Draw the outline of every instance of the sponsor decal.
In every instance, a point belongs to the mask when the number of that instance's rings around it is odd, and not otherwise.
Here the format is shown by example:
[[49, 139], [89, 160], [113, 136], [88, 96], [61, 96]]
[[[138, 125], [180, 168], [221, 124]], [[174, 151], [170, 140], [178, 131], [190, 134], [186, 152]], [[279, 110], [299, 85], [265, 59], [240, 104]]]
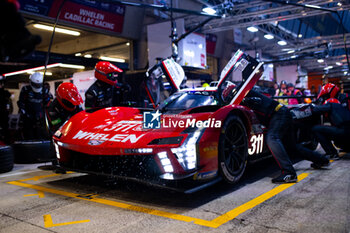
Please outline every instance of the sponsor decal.
[[198, 173], [194, 176], [194, 180], [198, 180], [207, 179], [214, 177], [217, 175], [217, 171], [209, 171], [211, 172]]
[[128, 142], [131, 143], [135, 143], [141, 139], [144, 135], [145, 134], [142, 134], [138, 136], [134, 134], [111, 134], [97, 133], [87, 132], [80, 130], [76, 135], [72, 137], [72, 139], [81, 140], [86, 140], [90, 139], [90, 142], [94, 140], [95, 141], [102, 141], [119, 142], [124, 143]]

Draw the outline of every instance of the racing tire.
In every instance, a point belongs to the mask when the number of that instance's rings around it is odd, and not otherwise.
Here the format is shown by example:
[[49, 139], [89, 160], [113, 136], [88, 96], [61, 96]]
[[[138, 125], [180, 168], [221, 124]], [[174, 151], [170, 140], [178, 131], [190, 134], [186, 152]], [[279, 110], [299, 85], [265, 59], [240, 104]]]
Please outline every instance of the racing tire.
[[0, 173], [3, 173], [8, 172], [12, 170], [14, 165], [14, 159], [13, 152], [10, 146], [0, 146]]
[[219, 150], [218, 163], [220, 175], [222, 176], [227, 183], [232, 184], [236, 183], [242, 176], [245, 170], [247, 164], [248, 150], [248, 145], [246, 129], [241, 119], [234, 115], [230, 115], [225, 121], [221, 130], [219, 142]]
[[12, 148], [13, 150], [15, 163], [24, 164], [33, 163], [48, 162], [53, 160], [52, 156], [50, 152], [50, 141], [49, 141], [24, 140], [26, 141], [17, 141], [12, 144]]

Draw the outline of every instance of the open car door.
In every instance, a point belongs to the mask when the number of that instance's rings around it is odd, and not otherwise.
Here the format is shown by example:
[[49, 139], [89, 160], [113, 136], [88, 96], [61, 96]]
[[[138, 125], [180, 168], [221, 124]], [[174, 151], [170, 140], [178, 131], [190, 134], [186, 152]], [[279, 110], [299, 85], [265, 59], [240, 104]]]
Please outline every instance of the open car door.
[[238, 50], [230, 60], [222, 71], [217, 86], [218, 92], [222, 99], [226, 104], [239, 104], [253, 87], [254, 87], [255, 83], [259, 80], [263, 73], [263, 62], [260, 63], [253, 58], [239, 50]]
[[154, 108], [162, 102], [172, 94], [179, 90], [180, 86], [184, 79], [185, 75], [183, 68], [171, 58], [163, 60], [158, 64], [151, 68], [146, 74], [147, 78], [146, 79], [146, 91], [149, 97]]

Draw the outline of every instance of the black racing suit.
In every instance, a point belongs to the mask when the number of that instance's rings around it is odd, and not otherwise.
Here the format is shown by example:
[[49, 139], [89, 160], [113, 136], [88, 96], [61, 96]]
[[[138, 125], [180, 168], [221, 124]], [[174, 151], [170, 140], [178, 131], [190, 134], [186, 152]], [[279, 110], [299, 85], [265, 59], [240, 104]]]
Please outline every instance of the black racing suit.
[[251, 90], [247, 95], [242, 103], [244, 105], [253, 110], [262, 124], [268, 127], [267, 136], [267, 144], [272, 154], [276, 160], [282, 172], [283, 173], [294, 174], [296, 173], [290, 160], [289, 154], [295, 156], [300, 155], [306, 159], [318, 163], [323, 163], [327, 162], [327, 159], [319, 154], [301, 146], [302, 145], [296, 143], [296, 139], [292, 115], [288, 108], [274, 100], [271, 99], [258, 92]]
[[343, 149], [348, 152], [350, 152], [350, 140], [349, 142], [350, 134], [350, 111], [345, 107], [340, 104], [332, 103], [328, 103], [320, 106], [315, 106], [312, 110], [313, 113], [318, 114], [326, 114], [332, 126], [322, 125], [315, 126], [311, 129], [315, 135], [323, 148], [328, 155], [337, 155], [337, 151], [332, 144], [332, 139], [337, 146]]
[[0, 140], [3, 139], [5, 143], [9, 143], [9, 140], [10, 142], [8, 127], [9, 129], [8, 121], [9, 123], [9, 115], [11, 106], [10, 103], [11, 103], [10, 96], [11, 96], [10, 92], [9, 92], [3, 88], [0, 88], [0, 125], [1, 129], [0, 133]]
[[20, 119], [23, 123], [23, 136], [25, 140], [36, 139], [44, 139], [48, 138], [48, 136], [45, 128], [44, 115], [44, 108], [50, 100], [51, 97], [47, 89], [43, 88], [41, 92], [34, 92], [31, 86], [27, 85], [22, 88], [20, 94], [19, 99], [17, 103], [19, 108], [20, 115]]
[[93, 108], [98, 107], [102, 108], [116, 106], [120, 105], [122, 101], [122, 95], [124, 90], [123, 87], [125, 87], [120, 85], [114, 86], [113, 86], [99, 80], [98, 80], [93, 84], [91, 85], [85, 94], [85, 108]]
[[49, 127], [51, 135], [53, 135], [68, 119], [77, 113], [83, 110], [81, 106], [76, 106], [76, 107], [73, 111], [69, 111], [63, 108], [63, 106], [59, 103], [57, 99], [55, 99], [49, 103], [46, 109], [46, 113], [49, 125]]

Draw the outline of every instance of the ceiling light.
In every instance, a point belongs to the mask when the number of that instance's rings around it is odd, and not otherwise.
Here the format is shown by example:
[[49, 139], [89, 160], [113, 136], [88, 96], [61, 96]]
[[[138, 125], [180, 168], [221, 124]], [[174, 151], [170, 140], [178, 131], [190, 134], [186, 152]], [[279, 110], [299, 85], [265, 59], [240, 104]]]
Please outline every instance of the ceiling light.
[[268, 66], [269, 68], [273, 68], [273, 64], [269, 64]]
[[340, 62], [336, 62], [336, 65], [341, 66], [342, 66], [342, 63]]
[[213, 10], [215, 9], [208, 7], [206, 7], [202, 9], [202, 11], [210, 15], [212, 15], [216, 14], [216, 10]]
[[303, 5], [310, 8], [320, 9], [321, 7], [316, 5], [312, 5], [307, 4]]
[[[52, 72], [46, 72], [45, 75], [48, 76], [52, 76]], [[27, 72], [27, 74], [31, 74], [36, 73], [34, 71], [31, 71]], [[44, 74], [44, 72], [38, 72], [41, 73], [43, 76]]]
[[257, 28], [253, 26], [249, 27], [246, 29], [251, 32], [258, 32], [258, 28]]
[[130, 46], [130, 43], [128, 42], [127, 41], [126, 46]]
[[344, 75], [347, 75], [348, 72], [346, 71], [344, 71]]
[[291, 50], [286, 53], [290, 54], [296, 52], [294, 51], [296, 50]]
[[291, 56], [291, 59], [293, 59], [297, 57], [298, 56], [295, 55]]
[[58, 63], [59, 65], [57, 66], [64, 68], [81, 69], [85, 69], [85, 66], [79, 65], [68, 64]]
[[264, 36], [265, 38], [271, 40], [269, 39], [274, 39], [274, 36], [270, 34], [265, 34]]
[[298, 38], [302, 38], [302, 36], [304, 35], [300, 34], [299, 33]]
[[83, 54], [79, 53], [76, 53], [75, 56], [81, 56]]
[[[55, 32], [71, 35], [75, 36], [79, 36], [80, 34], [80, 32], [66, 29], [56, 27], [55, 30]], [[51, 26], [40, 24], [35, 24], [33, 25], [35, 28], [51, 31], [53, 31], [53, 27]]]
[[[85, 69], [85, 67], [81, 65], [66, 64], [60, 63], [55, 63], [53, 64], [47, 65], [46, 69], [57, 67], [67, 68], [78, 69]], [[7, 73], [2, 75], [6, 77], [20, 74], [37, 71], [40, 70], [44, 70], [45, 68], [45, 66], [39, 66], [41, 67], [37, 67], [23, 70]]]
[[323, 69], [327, 70], [332, 69], [334, 67], [332, 66], [328, 66]]
[[92, 55], [90, 54], [85, 54], [84, 57], [87, 58], [92, 58]]
[[343, 3], [339, 2], [337, 4], [339, 7], [343, 5], [341, 4]]
[[284, 46], [287, 45], [287, 42], [282, 40], [277, 42], [280, 46]]
[[324, 61], [324, 59], [318, 59], [317, 62], [319, 63], [323, 63]]
[[117, 58], [102, 56], [101, 55], [100, 59], [103, 60], [115, 62], [125, 63], [125, 59]]

